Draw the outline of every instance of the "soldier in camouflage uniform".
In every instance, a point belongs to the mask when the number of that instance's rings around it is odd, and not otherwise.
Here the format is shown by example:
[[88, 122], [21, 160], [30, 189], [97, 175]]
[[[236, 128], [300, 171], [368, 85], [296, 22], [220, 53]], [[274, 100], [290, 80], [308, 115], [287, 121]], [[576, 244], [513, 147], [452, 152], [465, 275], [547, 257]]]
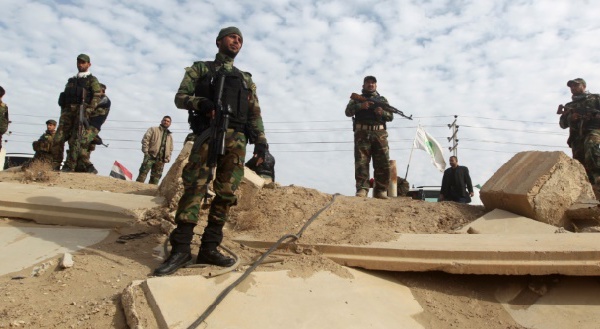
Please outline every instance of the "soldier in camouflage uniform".
[[[85, 172], [95, 174], [99, 173], [98, 172], [91, 161], [91, 152], [95, 150], [96, 145], [101, 144], [102, 140], [98, 135], [110, 111], [111, 101], [105, 93], [107, 87], [103, 84], [100, 84], [101, 90], [101, 94], [100, 99], [95, 109], [89, 112], [86, 116], [88, 121], [89, 126], [83, 130], [82, 136], [77, 144], [80, 147], [78, 156], [73, 155], [71, 148], [67, 153], [67, 159], [64, 166], [74, 168], [76, 172]], [[73, 167], [73, 163], [77, 164]]]
[[3, 87], [0, 86], [0, 151], [2, 148], [2, 140], [3, 134], [7, 133], [9, 122], [10, 124], [9, 119], [8, 108], [7, 104], [2, 101], [3, 96], [5, 95], [5, 91]]
[[42, 134], [38, 140], [32, 143], [33, 149], [35, 152], [32, 162], [36, 161], [41, 162], [52, 163], [52, 155], [51, 150], [54, 136], [56, 132], [56, 128], [57, 122], [54, 120], [47, 120], [46, 122], [47, 130]]
[[558, 108], [564, 109], [559, 121], [560, 127], [564, 129], [569, 128], [570, 132], [569, 138], [567, 142], [572, 149], [573, 158], [577, 160], [583, 164], [589, 179], [592, 184], [596, 184], [600, 183], [600, 95], [596, 94], [592, 94], [586, 91], [586, 82], [580, 78], [567, 81], [567, 86], [571, 89], [572, 97], [572, 101]]
[[65, 141], [69, 141], [70, 155], [63, 167], [62, 171], [69, 172], [73, 172], [83, 148], [86, 149], [89, 147], [89, 136], [84, 138], [85, 132], [80, 135], [78, 134], [80, 106], [84, 106], [86, 119], [95, 111], [98, 106], [101, 95], [101, 88], [97, 78], [88, 71], [91, 66], [90, 57], [85, 54], [80, 54], [77, 58], [77, 64], [78, 74], [68, 80], [64, 90], [60, 95], [58, 104], [61, 106], [61, 113], [59, 121], [59, 125], [55, 134], [52, 149], [54, 170], [58, 170], [63, 159]]
[[139, 174], [136, 181], [143, 183], [147, 176], [148, 172], [151, 172], [149, 183], [157, 185], [163, 173], [164, 164], [170, 162], [170, 159], [173, 147], [173, 139], [169, 128], [171, 124], [171, 116], [164, 116], [159, 126], [149, 128], [142, 139], [142, 151], [144, 154], [144, 158], [139, 170]]
[[[188, 110], [198, 121], [192, 125], [193, 132], [199, 135], [215, 115], [215, 84], [218, 75], [225, 75], [225, 82], [221, 100], [224, 108], [230, 108], [232, 112], [225, 138], [225, 154], [218, 156], [213, 187], [216, 194], [210, 206], [207, 225], [202, 236], [200, 249], [196, 262], [221, 266], [232, 266], [236, 261], [220, 253], [217, 249], [223, 238], [223, 226], [227, 220], [230, 207], [236, 204], [237, 199], [234, 194], [240, 183], [244, 173], [244, 163], [247, 142], [255, 143], [254, 154], [260, 162], [264, 159], [267, 145], [256, 88], [249, 73], [241, 71], [233, 66], [234, 59], [242, 47], [243, 41], [241, 31], [235, 27], [229, 27], [220, 30], [215, 42], [219, 50], [214, 61], [198, 62], [187, 68], [175, 98], [175, 103], [178, 108]], [[175, 218], [177, 226], [170, 235], [171, 252], [167, 260], [153, 272], [157, 276], [171, 274], [192, 260], [190, 246], [193, 235], [193, 230], [199, 219], [199, 214], [206, 191], [207, 178], [210, 170], [207, 166], [208, 143], [195, 142], [189, 158], [189, 162], [184, 169], [182, 175], [185, 191], [179, 203]]]
[[[356, 191], [356, 196], [361, 197], [366, 197], [369, 189], [369, 169], [371, 158], [373, 159], [374, 177], [375, 181], [373, 197], [387, 200], [387, 190], [390, 179], [389, 148], [387, 139], [386, 122], [393, 121], [393, 114], [385, 111], [380, 107], [375, 108], [373, 102], [366, 101], [361, 103], [354, 100], [350, 100], [345, 111], [346, 116], [353, 117], [355, 169]], [[364, 77], [362, 94], [365, 98], [387, 103], [387, 100], [377, 92], [377, 79], [373, 76]]]

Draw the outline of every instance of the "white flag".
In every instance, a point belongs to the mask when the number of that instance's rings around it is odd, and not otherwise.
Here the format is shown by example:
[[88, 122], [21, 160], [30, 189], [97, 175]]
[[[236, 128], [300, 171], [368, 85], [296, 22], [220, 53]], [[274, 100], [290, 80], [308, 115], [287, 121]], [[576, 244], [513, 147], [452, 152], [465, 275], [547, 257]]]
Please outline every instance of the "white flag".
[[437, 141], [430, 135], [419, 125], [417, 129], [416, 136], [414, 142], [414, 147], [421, 149], [425, 151], [430, 155], [432, 159], [432, 163], [442, 172], [445, 170], [446, 164], [443, 153], [442, 149]]

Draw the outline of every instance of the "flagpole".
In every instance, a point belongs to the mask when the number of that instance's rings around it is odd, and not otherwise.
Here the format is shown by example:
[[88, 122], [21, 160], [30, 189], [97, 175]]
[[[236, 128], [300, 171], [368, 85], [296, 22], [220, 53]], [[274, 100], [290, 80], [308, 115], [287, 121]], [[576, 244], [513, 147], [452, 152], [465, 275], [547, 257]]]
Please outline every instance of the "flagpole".
[[417, 129], [415, 133], [415, 138], [413, 139], [413, 143], [411, 149], [410, 155], [409, 158], [405, 175], [404, 179], [406, 180], [407, 178], [408, 173], [413, 152], [414, 148], [414, 146], [418, 130], [418, 128], [420, 125], [420, 121], [419, 119]]

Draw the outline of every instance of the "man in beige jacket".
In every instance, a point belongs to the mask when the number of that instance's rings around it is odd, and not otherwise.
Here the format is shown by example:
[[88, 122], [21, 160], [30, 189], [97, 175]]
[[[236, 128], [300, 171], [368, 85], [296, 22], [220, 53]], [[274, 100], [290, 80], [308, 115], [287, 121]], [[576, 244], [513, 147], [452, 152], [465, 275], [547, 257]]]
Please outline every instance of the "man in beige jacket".
[[151, 171], [149, 183], [152, 184], [158, 184], [163, 172], [164, 164], [169, 162], [173, 148], [173, 141], [171, 133], [168, 129], [171, 124], [171, 116], [164, 116], [159, 126], [149, 128], [142, 139], [142, 150], [144, 154], [144, 158], [139, 170], [139, 174], [136, 180], [138, 182], [145, 182], [148, 172]]

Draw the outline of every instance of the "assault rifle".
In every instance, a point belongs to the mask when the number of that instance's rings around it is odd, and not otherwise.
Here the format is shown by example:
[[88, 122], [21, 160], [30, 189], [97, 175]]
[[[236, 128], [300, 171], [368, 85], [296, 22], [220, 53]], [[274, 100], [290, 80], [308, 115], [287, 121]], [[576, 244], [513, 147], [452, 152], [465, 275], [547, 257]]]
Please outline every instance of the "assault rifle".
[[572, 108], [564, 106], [563, 104], [559, 104], [557, 111], [557, 114], [561, 114], [562, 116], [562, 114], [567, 112], [571, 110], [572, 110]]
[[207, 208], [210, 196], [209, 191], [209, 185], [215, 177], [218, 157], [225, 154], [225, 141], [231, 110], [229, 105], [224, 106], [222, 102], [223, 88], [224, 90], [225, 75], [219, 73], [216, 83], [215, 95], [213, 99], [215, 103], [215, 115], [211, 118], [210, 127], [196, 138], [194, 142], [194, 149], [192, 152], [196, 151], [208, 140], [208, 146], [207, 165], [209, 168], [209, 174], [204, 187], [204, 199], [202, 208]]
[[394, 113], [399, 115], [407, 119], [412, 120], [412, 115], [408, 116], [406, 116], [403, 112], [392, 106], [386, 103], [369, 99], [365, 97], [355, 93], [352, 93], [350, 97], [353, 100], [360, 102], [371, 102], [377, 107], [381, 107], [384, 111]]
[[77, 136], [78, 141], [77, 141], [79, 144], [80, 142], [83, 137], [84, 128], [87, 129], [89, 128], [89, 123], [86, 116], [85, 102], [87, 93], [87, 89], [82, 89], [81, 98], [79, 101], [78, 125]]

